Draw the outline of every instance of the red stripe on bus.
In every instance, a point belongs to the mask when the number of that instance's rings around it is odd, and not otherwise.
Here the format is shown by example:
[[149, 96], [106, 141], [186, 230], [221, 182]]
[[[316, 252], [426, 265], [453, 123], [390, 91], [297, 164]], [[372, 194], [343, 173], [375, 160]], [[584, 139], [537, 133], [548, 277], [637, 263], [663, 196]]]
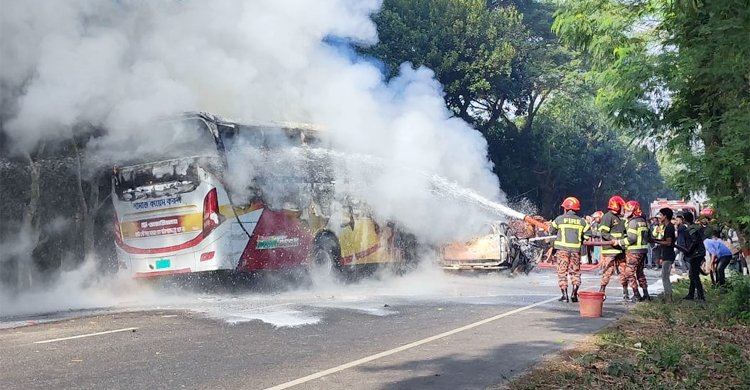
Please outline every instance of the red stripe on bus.
[[366, 257], [373, 254], [379, 250], [381, 245], [377, 244], [372, 247], [369, 248], [364, 251], [358, 252], [352, 255], [342, 257], [341, 262], [342, 264], [346, 264], [352, 262], [355, 257], [359, 258]]
[[157, 254], [176, 251], [187, 249], [195, 246], [202, 242], [204, 238], [202, 233], [196, 237], [184, 243], [167, 247], [157, 248], [137, 248], [129, 245], [125, 243], [120, 240], [116, 240], [116, 242], [121, 249], [126, 252], [132, 254]]
[[166, 276], [180, 274], [190, 273], [192, 272], [190, 268], [181, 268], [183, 269], [170, 270], [150, 272], [137, 272], [132, 278], [140, 279], [154, 277]]

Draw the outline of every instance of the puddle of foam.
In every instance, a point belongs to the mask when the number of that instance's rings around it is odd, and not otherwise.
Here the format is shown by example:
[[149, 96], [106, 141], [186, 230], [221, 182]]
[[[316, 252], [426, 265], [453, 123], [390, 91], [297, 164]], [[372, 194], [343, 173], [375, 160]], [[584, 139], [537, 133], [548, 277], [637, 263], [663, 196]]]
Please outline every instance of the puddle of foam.
[[346, 303], [343, 302], [339, 303], [326, 303], [314, 305], [316, 306], [314, 307], [330, 309], [339, 309], [350, 310], [359, 312], [370, 315], [382, 317], [398, 314], [398, 311], [393, 310], [386, 307], [381, 304], [361, 305], [363, 304]]
[[231, 324], [237, 324], [257, 320], [273, 325], [278, 328], [281, 327], [295, 327], [307, 325], [313, 325], [319, 323], [321, 318], [311, 314], [296, 310], [278, 310], [280, 311], [257, 312], [250, 311], [246, 312], [220, 312], [214, 311], [206, 313], [209, 317], [221, 320]]

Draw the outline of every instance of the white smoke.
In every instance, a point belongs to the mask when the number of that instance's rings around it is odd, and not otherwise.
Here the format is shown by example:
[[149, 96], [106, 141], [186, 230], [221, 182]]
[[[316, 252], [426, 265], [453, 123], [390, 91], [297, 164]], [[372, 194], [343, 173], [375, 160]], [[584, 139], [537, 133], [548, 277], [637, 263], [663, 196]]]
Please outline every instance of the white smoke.
[[257, 0], [253, 1], [227, 0], [197, 1], [5, 0], [0, 15], [0, 92], [4, 129], [17, 150], [32, 150], [40, 141], [65, 138], [73, 134], [78, 123], [88, 123], [108, 129], [105, 135], [88, 146], [88, 153], [113, 159], [167, 146], [174, 136], [150, 125], [155, 119], [188, 111], [206, 111], [242, 122], [287, 121], [317, 123], [325, 129], [334, 147], [343, 153], [369, 155], [386, 162], [378, 172], [347, 159], [346, 168], [355, 183], [368, 183], [361, 195], [380, 216], [397, 220], [422, 237], [431, 240], [449, 239], [470, 222], [496, 217], [480, 212], [467, 213], [467, 205], [431, 196], [430, 175], [437, 174], [499, 202], [505, 200], [487, 157], [487, 143], [480, 133], [461, 120], [453, 118], [443, 102], [443, 92], [432, 71], [403, 64], [396, 78], [386, 81], [378, 65], [354, 55], [344, 42], [364, 45], [377, 43], [377, 31], [371, 17], [381, 6], [380, 0]]
[[[322, 41], [329, 35], [365, 42], [375, 42], [376, 31], [368, 16], [380, 6], [378, 1], [286, 1], [171, 1], [129, 2], [86, 0], [4, 2], [1, 24], [3, 61], [0, 79], [4, 87], [3, 98], [16, 100], [16, 114], [7, 128], [20, 146], [31, 147], [39, 138], [63, 135], [76, 123], [82, 121], [104, 124], [110, 129], [114, 144], [128, 138], [144, 141], [133, 135], [156, 137], [150, 129], [137, 128], [155, 117], [199, 109], [231, 117], [259, 120], [309, 117], [307, 100], [316, 98], [313, 84], [322, 85], [310, 77], [330, 64], [322, 63], [335, 56]], [[329, 69], [327, 79], [335, 78], [337, 69]], [[12, 96], [19, 90], [23, 91], [20, 96]]]
[[289, 121], [318, 123], [328, 131], [335, 146], [340, 150], [376, 156], [401, 169], [390, 169], [370, 180], [366, 200], [385, 217], [400, 219], [413, 229], [434, 237], [446, 238], [468, 218], [464, 210], [426, 198], [428, 179], [407, 172], [406, 168], [436, 173], [493, 199], [504, 201], [487, 155], [487, 145], [481, 134], [450, 114], [445, 107], [441, 87], [430, 70], [403, 65], [398, 76], [386, 83], [378, 66], [355, 57], [329, 40], [374, 44], [378, 40], [371, 15], [379, 9], [380, 1], [327, 0], [323, 1], [171, 1], [125, 2], [89, 0], [5, 2], [0, 21], [2, 62], [0, 69], [3, 104], [14, 109], [6, 129], [19, 148], [32, 148], [39, 140], [69, 136], [74, 124], [84, 121], [105, 126], [110, 132], [89, 148], [110, 157], [170, 144], [171, 136], [146, 125], [156, 118], [185, 111], [203, 110], [241, 121]]

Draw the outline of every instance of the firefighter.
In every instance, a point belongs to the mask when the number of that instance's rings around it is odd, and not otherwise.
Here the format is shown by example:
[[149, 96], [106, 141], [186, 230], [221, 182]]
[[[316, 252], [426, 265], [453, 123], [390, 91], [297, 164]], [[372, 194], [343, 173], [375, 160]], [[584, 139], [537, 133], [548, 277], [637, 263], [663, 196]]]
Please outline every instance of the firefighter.
[[[623, 214], [627, 221], [627, 226], [626, 235], [617, 242], [620, 247], [625, 248], [625, 269], [623, 274], [625, 281], [633, 291], [632, 302], [647, 300], [651, 299], [648, 292], [647, 281], [644, 272], [645, 258], [648, 248], [649, 232], [649, 228], [648, 224], [641, 214], [640, 203], [634, 200], [630, 200], [625, 205]], [[639, 294], [638, 285], [643, 289], [643, 295]]]
[[[584, 235], [588, 235], [590, 227], [583, 217], [578, 216], [576, 212], [580, 211], [580, 201], [576, 198], [571, 196], [564, 199], [561, 206], [565, 212], [553, 220], [550, 226], [549, 234], [557, 235], [553, 245], [557, 262], [558, 283], [563, 296], [558, 301], [565, 302], [578, 302], [578, 292], [581, 282], [580, 272], [581, 258], [581, 249]], [[568, 275], [570, 275], [570, 281], [573, 287], [570, 299], [568, 295]]]
[[[623, 238], [625, 230], [625, 223], [621, 220], [621, 216], [625, 203], [622, 197], [615, 195], [610, 198], [608, 202], [608, 210], [604, 215], [599, 226], [598, 230], [601, 236], [604, 241], [615, 241]], [[624, 282], [624, 253], [621, 247], [610, 245], [602, 246], [602, 258], [599, 264], [603, 269], [600, 285], [600, 291], [604, 293], [612, 275], [617, 268], [620, 274], [620, 281], [623, 286], [623, 300], [630, 300], [628, 292], [627, 286]]]

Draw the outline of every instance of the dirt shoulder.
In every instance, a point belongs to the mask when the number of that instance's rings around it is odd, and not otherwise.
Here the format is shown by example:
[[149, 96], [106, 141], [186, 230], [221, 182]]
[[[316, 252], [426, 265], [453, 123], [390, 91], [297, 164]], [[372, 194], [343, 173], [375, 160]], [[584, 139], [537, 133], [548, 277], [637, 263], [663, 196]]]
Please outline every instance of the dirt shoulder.
[[539, 364], [504, 387], [512, 390], [539, 389], [727, 389], [750, 388], [750, 278], [735, 277], [729, 289], [721, 290], [707, 286], [707, 301], [703, 303], [681, 300], [687, 291], [687, 280], [674, 284], [675, 303], [662, 303], [660, 298], [650, 302], [639, 303], [635, 308], [608, 327]]

